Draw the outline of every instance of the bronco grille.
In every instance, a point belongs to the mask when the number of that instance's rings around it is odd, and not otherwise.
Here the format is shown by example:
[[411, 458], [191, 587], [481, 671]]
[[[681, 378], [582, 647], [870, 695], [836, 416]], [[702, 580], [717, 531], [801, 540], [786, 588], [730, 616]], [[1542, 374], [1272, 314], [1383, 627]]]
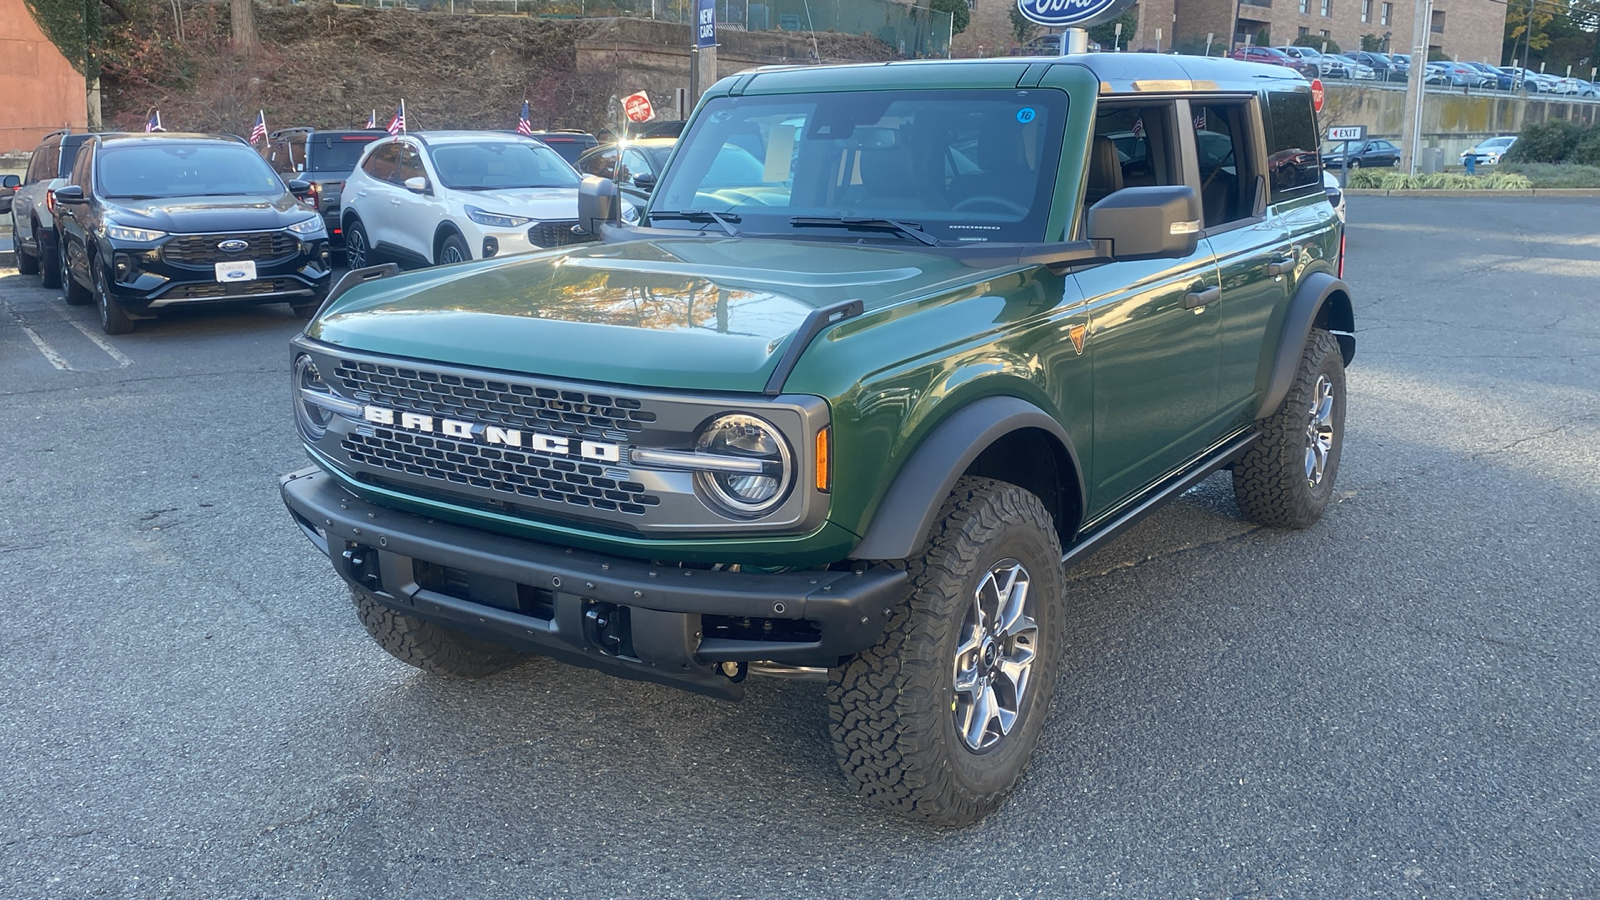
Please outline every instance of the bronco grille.
[[[163, 259], [172, 264], [201, 266], [246, 259], [260, 262], [273, 262], [293, 256], [299, 252], [299, 239], [285, 231], [269, 232], [193, 235], [180, 235], [167, 242], [162, 248]], [[247, 248], [234, 252], [223, 251], [216, 245], [227, 240], [241, 240], [249, 244]]]
[[542, 248], [558, 247], [593, 240], [593, 236], [576, 234], [571, 230], [578, 224], [576, 220], [542, 222], [528, 229], [528, 237], [531, 243]]
[[354, 432], [346, 436], [341, 445], [352, 460], [367, 465], [506, 494], [642, 516], [649, 507], [660, 505], [660, 498], [645, 492], [644, 484], [609, 477], [604, 466], [545, 456], [540, 454], [465, 443], [443, 437], [414, 434], [378, 426], [370, 435]]
[[499, 426], [591, 438], [617, 440], [638, 432], [657, 419], [654, 413], [644, 410], [637, 399], [493, 378], [465, 377], [419, 368], [340, 360], [336, 376], [348, 392], [358, 398], [401, 410]]

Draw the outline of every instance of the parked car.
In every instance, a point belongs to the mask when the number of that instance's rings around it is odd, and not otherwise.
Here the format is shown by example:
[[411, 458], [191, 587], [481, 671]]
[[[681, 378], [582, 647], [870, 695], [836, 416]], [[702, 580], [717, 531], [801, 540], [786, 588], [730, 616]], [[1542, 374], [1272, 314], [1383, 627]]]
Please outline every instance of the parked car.
[[[1400, 150], [1396, 145], [1386, 140], [1369, 139], [1357, 142], [1349, 142], [1349, 164], [1351, 169], [1381, 167], [1392, 167], [1398, 165]], [[1322, 164], [1324, 168], [1342, 169], [1344, 163], [1346, 142], [1341, 141], [1332, 143], [1322, 151]]]
[[549, 130], [532, 132], [531, 137], [545, 144], [570, 164], [575, 164], [579, 157], [600, 142], [593, 134], [576, 130]]
[[1340, 54], [1332, 54], [1331, 56], [1343, 63], [1350, 79], [1367, 81], [1376, 80], [1378, 76], [1377, 71], [1371, 66], [1360, 62], [1351, 56]]
[[65, 182], [78, 149], [93, 135], [61, 131], [47, 135], [33, 152], [19, 188], [13, 192], [10, 211], [17, 268], [21, 274], [39, 274], [44, 288], [60, 287], [57, 233], [55, 228], [53, 190]]
[[1358, 50], [1343, 54], [1355, 61], [1372, 69], [1377, 80], [1390, 81], [1396, 81], [1403, 80], [1406, 76], [1398, 70], [1390, 58], [1382, 53]]
[[1276, 48], [1259, 46], [1240, 47], [1232, 52], [1231, 58], [1238, 60], [1279, 66], [1287, 68], [1308, 77], [1316, 76], [1318, 69], [1316, 64], [1293, 57]]
[[323, 219], [306, 208], [258, 153], [234, 135], [158, 134], [92, 136], [79, 150], [66, 184], [55, 189], [62, 280], [68, 304], [98, 304], [102, 329], [110, 335], [131, 332], [136, 321], [173, 307], [238, 301], [288, 303], [296, 314], [306, 318], [316, 311], [328, 289], [332, 261]]
[[1390, 63], [1396, 75], [1402, 80], [1408, 79], [1411, 65], [1411, 58], [1409, 55], [1400, 53], [1381, 54], [1386, 57]]
[[1327, 55], [1314, 48], [1290, 45], [1271, 48], [1303, 62], [1317, 67], [1317, 74], [1323, 78], [1348, 78], [1348, 72], [1342, 59], [1332, 55]]
[[1497, 67], [1481, 62], [1463, 61], [1464, 64], [1484, 75], [1489, 81], [1482, 86], [1490, 89], [1503, 90], [1508, 90], [1512, 87], [1513, 76]]
[[1497, 165], [1508, 150], [1517, 142], [1517, 136], [1512, 135], [1490, 138], [1461, 153], [1460, 158], [1464, 164], [1469, 156], [1475, 158], [1475, 164], [1481, 165], [1485, 164], [1492, 165]]
[[10, 213], [14, 196], [20, 190], [22, 182], [20, 176], [13, 174], [8, 174], [0, 178], [0, 212]]
[[496, 132], [472, 131], [412, 132], [370, 145], [345, 185], [342, 220], [349, 266], [356, 269], [386, 259], [408, 267], [421, 267], [530, 252], [590, 239], [576, 235], [578, 174], [560, 155], [539, 140]]
[[612, 179], [622, 192], [640, 201], [639, 206], [647, 199], [677, 142], [677, 137], [649, 138], [601, 144], [588, 151], [577, 160], [576, 167], [580, 174]]
[[378, 130], [319, 131], [307, 126], [273, 131], [261, 154], [285, 180], [300, 180], [309, 183], [307, 202], [323, 216], [329, 232], [331, 246], [336, 250], [342, 249], [344, 241], [340, 223], [341, 191], [346, 180], [368, 145], [387, 136], [387, 132]]
[[[1052, 33], [1035, 37], [1019, 48], [1014, 49], [1011, 55], [1030, 56], [1050, 56], [1061, 55], [1062, 51], [1061, 47], [1062, 33]], [[1102, 49], [1098, 42], [1090, 41], [1087, 48], [1092, 52], [1096, 52]]]
[[1434, 61], [1428, 63], [1424, 83], [1455, 87], [1474, 88], [1493, 87], [1494, 78], [1462, 63], [1453, 61]]

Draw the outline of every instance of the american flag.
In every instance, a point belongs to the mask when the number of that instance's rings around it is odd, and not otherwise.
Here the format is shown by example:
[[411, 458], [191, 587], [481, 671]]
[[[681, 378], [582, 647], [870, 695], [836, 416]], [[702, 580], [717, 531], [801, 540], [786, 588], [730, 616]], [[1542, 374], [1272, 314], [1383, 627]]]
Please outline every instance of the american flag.
[[1194, 126], [1196, 131], [1201, 131], [1206, 129], [1206, 115], [1203, 110], [1194, 116]]
[[152, 108], [146, 122], [144, 132], [164, 132], [165, 130], [161, 123], [160, 114], [158, 109]]
[[1136, 119], [1132, 126], [1131, 132], [1135, 139], [1142, 139], [1145, 132], [1145, 127], [1141, 116]]
[[387, 127], [387, 132], [391, 134], [398, 134], [406, 131], [407, 126], [406, 122], [404, 102], [402, 99], [395, 113]]
[[369, 114], [369, 118], [365, 126], [366, 129], [376, 129], [378, 126], [376, 122], [376, 114], [374, 108]]
[[250, 143], [254, 143], [258, 140], [265, 142], [267, 138], [267, 129], [264, 117], [264, 110], [258, 112], [258, 116], [251, 131], [249, 139]]
[[521, 109], [518, 123], [516, 129], [518, 134], [531, 136], [530, 108], [529, 101], [525, 99]]

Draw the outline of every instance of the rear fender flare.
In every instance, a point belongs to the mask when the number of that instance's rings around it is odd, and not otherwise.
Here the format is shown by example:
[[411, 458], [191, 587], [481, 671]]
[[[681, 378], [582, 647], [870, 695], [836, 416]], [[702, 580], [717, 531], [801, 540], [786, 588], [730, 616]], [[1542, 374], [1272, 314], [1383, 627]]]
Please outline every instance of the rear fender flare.
[[1266, 389], [1255, 415], [1256, 420], [1273, 414], [1282, 403], [1291, 385], [1302, 354], [1314, 327], [1322, 327], [1332, 333], [1338, 342], [1345, 365], [1350, 365], [1355, 353], [1354, 321], [1349, 286], [1329, 272], [1316, 272], [1304, 277], [1291, 299], [1279, 338]]

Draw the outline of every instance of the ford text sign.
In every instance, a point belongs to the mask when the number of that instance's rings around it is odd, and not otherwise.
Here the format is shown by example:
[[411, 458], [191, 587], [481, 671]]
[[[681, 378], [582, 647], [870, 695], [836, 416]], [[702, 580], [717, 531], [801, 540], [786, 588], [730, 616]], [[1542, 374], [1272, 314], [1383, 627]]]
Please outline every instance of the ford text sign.
[[1019, 10], [1025, 18], [1042, 25], [1058, 27], [1076, 27], [1083, 28], [1114, 19], [1133, 4], [1134, 0], [1017, 0]]

